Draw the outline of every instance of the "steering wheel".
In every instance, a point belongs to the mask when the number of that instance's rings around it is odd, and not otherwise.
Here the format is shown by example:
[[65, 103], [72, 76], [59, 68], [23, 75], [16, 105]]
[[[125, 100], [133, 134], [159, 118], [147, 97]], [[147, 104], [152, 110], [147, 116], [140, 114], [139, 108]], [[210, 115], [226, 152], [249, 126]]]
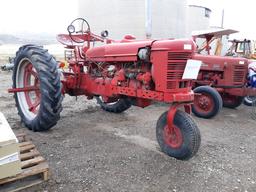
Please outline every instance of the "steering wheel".
[[76, 18], [78, 19], [73, 20], [69, 26], [68, 25], [67, 30], [71, 39], [75, 42], [78, 43], [84, 43], [86, 40], [82, 38], [76, 38], [73, 36], [71, 35], [75, 35], [73, 34], [83, 37], [84, 34], [89, 34], [90, 32], [90, 27], [88, 23], [85, 19], [81, 18]]

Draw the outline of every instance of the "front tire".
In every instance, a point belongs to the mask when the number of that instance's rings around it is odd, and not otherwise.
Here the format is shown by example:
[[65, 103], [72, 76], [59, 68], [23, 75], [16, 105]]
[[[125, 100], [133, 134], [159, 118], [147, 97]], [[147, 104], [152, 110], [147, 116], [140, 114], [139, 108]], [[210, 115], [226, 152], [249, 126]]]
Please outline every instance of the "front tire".
[[18, 112], [20, 116], [22, 121], [28, 129], [35, 131], [45, 131], [56, 125], [56, 124], [60, 117], [60, 113], [62, 109], [62, 102], [63, 96], [61, 92], [60, 74], [57, 68], [57, 64], [55, 60], [46, 50], [39, 46], [33, 45], [27, 45], [20, 47], [16, 54], [14, 62], [13, 79], [13, 88], [20, 88], [24, 90], [27, 89], [27, 91], [19, 92], [15, 92], [14, 96]]
[[177, 111], [175, 115], [173, 125], [174, 123], [173, 131], [171, 134], [170, 130], [167, 124], [167, 116], [168, 112], [163, 113], [160, 117], [157, 122], [156, 130], [156, 134], [157, 140], [162, 151], [168, 155], [177, 159], [182, 160], [187, 160], [193, 157], [197, 152], [200, 146], [201, 140], [200, 132], [197, 126], [191, 117], [186, 113], [182, 111], [178, 110]]
[[217, 115], [222, 108], [223, 104], [222, 98], [221, 97], [219, 93], [214, 88], [207, 86], [201, 86], [194, 89], [194, 93], [196, 93], [194, 101], [194, 103], [192, 106], [192, 112], [197, 116], [203, 118], [211, 118]]

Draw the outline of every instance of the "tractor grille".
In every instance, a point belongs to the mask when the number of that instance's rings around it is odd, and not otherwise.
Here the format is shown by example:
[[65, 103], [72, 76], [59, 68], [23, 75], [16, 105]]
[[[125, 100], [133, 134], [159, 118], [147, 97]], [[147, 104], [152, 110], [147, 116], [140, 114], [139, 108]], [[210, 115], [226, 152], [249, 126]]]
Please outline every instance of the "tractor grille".
[[240, 85], [244, 83], [245, 74], [245, 70], [246, 71], [244, 66], [242, 65], [234, 65], [234, 69], [233, 78], [234, 85]]
[[183, 88], [188, 84], [186, 83], [181, 81], [186, 64], [187, 60], [192, 58], [190, 57], [192, 57], [191, 53], [181, 52], [168, 52], [167, 74], [167, 87], [165, 88], [170, 89]]

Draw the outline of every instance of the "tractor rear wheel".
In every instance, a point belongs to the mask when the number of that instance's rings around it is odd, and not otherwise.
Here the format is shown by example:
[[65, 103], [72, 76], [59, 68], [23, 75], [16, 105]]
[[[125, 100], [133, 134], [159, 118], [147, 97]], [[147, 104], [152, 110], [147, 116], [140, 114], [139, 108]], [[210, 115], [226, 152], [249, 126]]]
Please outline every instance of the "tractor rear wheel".
[[167, 117], [168, 111], [161, 115], [157, 122], [156, 131], [156, 137], [162, 151], [168, 155], [177, 159], [182, 160], [187, 160], [193, 157], [197, 152], [200, 146], [201, 140], [200, 132], [197, 126], [191, 117], [186, 113], [182, 111], [178, 110], [175, 115], [172, 129], [169, 128], [167, 122]]
[[97, 102], [101, 107], [103, 110], [114, 113], [120, 113], [130, 108], [131, 107], [131, 103], [129, 99], [127, 98], [120, 98], [112, 102], [104, 102], [103, 98], [100, 96], [98, 97], [96, 97]]
[[238, 107], [243, 103], [244, 97], [239, 96], [227, 95], [222, 95], [223, 105], [223, 107], [230, 108], [232, 108], [233, 109]]
[[62, 102], [63, 96], [61, 92], [60, 74], [57, 68], [57, 64], [55, 60], [46, 50], [41, 47], [34, 45], [26, 45], [19, 48], [14, 61], [13, 78], [13, 82], [14, 96], [18, 112], [21, 118], [21, 121], [24, 122], [25, 126], [34, 131], [45, 131], [51, 128], [56, 124], [60, 117], [60, 113], [62, 109]]
[[256, 101], [256, 96], [247, 96], [245, 97], [244, 98], [244, 104], [248, 106], [252, 106], [254, 101], [255, 103]]
[[203, 118], [211, 118], [217, 115], [222, 108], [223, 104], [223, 103], [222, 99], [220, 95], [214, 88], [207, 86], [201, 86], [194, 89], [195, 96], [194, 103], [192, 106], [192, 112], [197, 116]]

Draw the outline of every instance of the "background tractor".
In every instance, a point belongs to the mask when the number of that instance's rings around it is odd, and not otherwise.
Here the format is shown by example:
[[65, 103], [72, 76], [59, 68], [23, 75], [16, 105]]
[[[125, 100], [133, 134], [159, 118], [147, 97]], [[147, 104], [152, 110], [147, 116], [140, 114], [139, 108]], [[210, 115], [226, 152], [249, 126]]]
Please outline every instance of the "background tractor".
[[[249, 59], [249, 67], [248, 65], [249, 70], [249, 74], [248, 79], [249, 77], [249, 81], [248, 85], [251, 87], [256, 87], [255, 83], [256, 73], [256, 42], [248, 39], [240, 40], [233, 39], [233, 40], [228, 41], [232, 44], [231, 45], [226, 55], [228, 56], [239, 57], [243, 57]], [[247, 96], [245, 97], [244, 98], [244, 104], [248, 106], [252, 106], [254, 101], [255, 103], [256, 101], [256, 96]]]
[[[88, 99], [96, 98], [102, 109], [109, 112], [120, 113], [128, 109], [133, 105], [141, 107], [147, 107], [154, 101], [166, 102], [171, 104], [170, 109], [162, 114], [157, 122], [156, 129], [156, 137], [162, 151], [168, 155], [183, 160], [188, 159], [194, 156], [197, 152], [199, 148], [201, 139], [199, 130], [195, 123], [189, 114], [191, 110], [191, 105], [194, 99], [194, 95], [191, 87], [192, 83], [191, 79], [197, 77], [201, 62], [192, 60], [197, 45], [191, 40], [176, 40], [172, 39], [160, 40], [137, 40], [131, 35], [126, 35], [122, 40], [118, 41], [107, 38], [108, 32], [104, 30], [100, 36], [91, 32], [88, 22], [81, 18], [77, 18], [68, 27], [68, 34], [59, 34], [57, 38], [59, 42], [65, 45], [67, 63], [57, 63], [53, 57], [46, 50], [39, 46], [33, 45], [26, 45], [19, 48], [14, 61], [13, 80], [13, 88], [8, 90], [14, 94], [19, 115], [24, 123], [30, 130], [37, 131], [46, 131], [55, 125], [60, 118], [60, 113], [62, 109], [62, 101], [64, 93], [73, 96], [85, 95]], [[193, 77], [188, 77], [190, 76], [188, 67], [195, 64], [199, 65], [198, 70]], [[178, 109], [177, 107], [183, 107], [185, 111]]]
[[[196, 93], [194, 104], [192, 108], [193, 113], [198, 116], [204, 118], [210, 118], [215, 116], [221, 110], [222, 106], [230, 108], [236, 108], [242, 104], [245, 96], [256, 96], [256, 90], [254, 86], [251, 86], [249, 79], [249, 69], [248, 67], [250, 62], [247, 58], [237, 57], [221, 56], [222, 44], [220, 43], [223, 36], [233, 33], [238, 32], [230, 29], [224, 30], [220, 29], [209, 32], [200, 32], [193, 35], [194, 40], [200, 39], [204, 39], [205, 41], [201, 47], [198, 47], [198, 53], [193, 56], [193, 60], [194, 59], [202, 61], [201, 69], [197, 78], [193, 83], [194, 92]], [[216, 40], [218, 41], [215, 45], [216, 49], [212, 50], [211, 44]], [[213, 55], [210, 54], [213, 52]]]

